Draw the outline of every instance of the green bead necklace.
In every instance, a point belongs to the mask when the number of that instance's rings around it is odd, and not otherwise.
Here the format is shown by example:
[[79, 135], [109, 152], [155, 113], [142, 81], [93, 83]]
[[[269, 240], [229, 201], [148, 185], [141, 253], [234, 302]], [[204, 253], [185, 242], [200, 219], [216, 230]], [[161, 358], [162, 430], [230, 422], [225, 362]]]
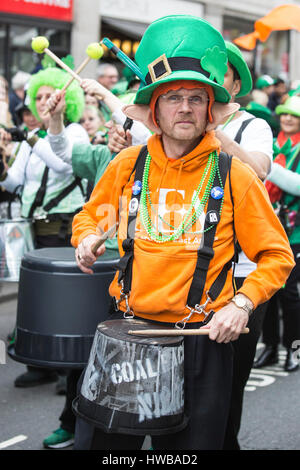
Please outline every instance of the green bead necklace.
[[[192, 200], [191, 206], [180, 225], [176, 228], [169, 224], [160, 216], [159, 217], [163, 222], [170, 226], [174, 230], [173, 234], [168, 236], [160, 233], [156, 234], [148, 209], [147, 200], [152, 210], [154, 208], [150, 198], [149, 181], [149, 174], [151, 159], [150, 155], [148, 152], [146, 159], [143, 176], [140, 207], [140, 218], [146, 232], [151, 240], [160, 243], [164, 243], [178, 239], [184, 233], [189, 233], [188, 231], [198, 219], [203, 212], [210, 195], [216, 173], [217, 173], [219, 181], [221, 187], [223, 187], [219, 171], [218, 159], [218, 155], [216, 151], [210, 153], [207, 164], [196, 192]], [[201, 199], [199, 202], [199, 195], [209, 172], [210, 171], [208, 182]], [[212, 228], [211, 226], [197, 233], [202, 233]], [[220, 211], [221, 214], [223, 203], [223, 199], [222, 201]]]

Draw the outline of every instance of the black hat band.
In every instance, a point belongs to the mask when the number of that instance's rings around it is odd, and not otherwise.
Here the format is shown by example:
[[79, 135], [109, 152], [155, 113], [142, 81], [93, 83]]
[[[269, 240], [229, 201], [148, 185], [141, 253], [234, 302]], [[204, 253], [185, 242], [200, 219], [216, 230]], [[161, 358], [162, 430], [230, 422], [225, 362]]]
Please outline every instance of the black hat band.
[[166, 58], [165, 54], [164, 54], [150, 64], [148, 66], [149, 71], [146, 76], [145, 79], [146, 84], [149, 85], [169, 75], [174, 71], [186, 70], [198, 72], [202, 74], [209, 79], [210, 73], [203, 69], [200, 64], [200, 59], [198, 59], [187, 57], [176, 57]]

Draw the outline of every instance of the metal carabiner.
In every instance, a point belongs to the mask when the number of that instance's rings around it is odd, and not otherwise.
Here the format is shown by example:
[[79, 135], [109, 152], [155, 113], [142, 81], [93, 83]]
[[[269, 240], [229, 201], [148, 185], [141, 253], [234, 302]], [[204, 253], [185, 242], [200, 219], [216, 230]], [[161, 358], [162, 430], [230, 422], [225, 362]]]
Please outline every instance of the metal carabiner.
[[126, 310], [123, 315], [124, 318], [126, 319], [130, 319], [134, 318], [134, 313], [131, 309], [129, 305], [128, 298], [130, 297], [126, 294], [124, 294], [125, 302], [126, 306]]
[[122, 287], [120, 293], [120, 297], [116, 302], [117, 307], [119, 308], [119, 304], [124, 300], [125, 300], [126, 307], [126, 311], [123, 313], [123, 317], [126, 319], [130, 319], [134, 318], [134, 314], [132, 310], [130, 308], [128, 300], [129, 296], [129, 294], [125, 294], [123, 288], [124, 288], [123, 281], [121, 283]]
[[209, 316], [210, 312], [206, 312], [205, 309], [211, 300], [210, 296], [208, 295], [208, 291], [206, 291], [206, 297], [207, 297], [204, 303], [200, 305], [196, 304], [194, 308], [191, 307], [187, 305], [185, 306], [190, 310], [190, 314], [186, 317], [182, 319], [183, 320], [175, 322], [175, 327], [178, 329], [184, 329], [186, 324], [189, 320], [193, 314], [204, 314], [205, 318], [205, 319]]
[[186, 317], [181, 320], [182, 321], [177, 321], [175, 324], [175, 328], [180, 329], [184, 329], [186, 324], [194, 313], [195, 313], [195, 310], [187, 305], [186, 304], [186, 309], [187, 307], [190, 311], [190, 314]]

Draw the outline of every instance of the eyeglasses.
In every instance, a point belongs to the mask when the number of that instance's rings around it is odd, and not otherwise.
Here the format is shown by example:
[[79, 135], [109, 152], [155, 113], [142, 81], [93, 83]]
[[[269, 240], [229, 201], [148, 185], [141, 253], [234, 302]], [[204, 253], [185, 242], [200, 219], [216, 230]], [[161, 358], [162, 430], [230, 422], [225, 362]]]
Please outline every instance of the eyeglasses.
[[161, 97], [168, 105], [175, 106], [181, 104], [187, 99], [188, 103], [192, 106], [204, 106], [209, 100], [209, 98], [205, 95], [197, 95], [186, 97], [181, 95], [175, 94], [171, 94], [169, 95], [161, 95]]

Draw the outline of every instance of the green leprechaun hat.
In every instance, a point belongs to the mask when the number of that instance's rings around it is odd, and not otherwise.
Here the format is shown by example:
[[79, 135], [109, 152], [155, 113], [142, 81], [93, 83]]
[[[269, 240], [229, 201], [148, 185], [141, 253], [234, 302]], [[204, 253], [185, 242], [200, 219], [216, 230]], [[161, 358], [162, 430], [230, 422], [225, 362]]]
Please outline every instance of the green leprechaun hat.
[[229, 63], [235, 68], [239, 75], [241, 82], [241, 88], [239, 92], [235, 97], [239, 97], [246, 96], [252, 89], [253, 83], [250, 71], [246, 62], [239, 48], [229, 41], [225, 41]]
[[277, 115], [284, 114], [290, 114], [295, 116], [300, 117], [300, 96], [295, 95], [297, 96], [292, 96], [286, 99], [286, 100], [283, 104], [279, 105], [275, 108], [275, 111]]
[[255, 88], [258, 89], [262, 89], [269, 86], [274, 85], [275, 82], [273, 78], [270, 76], [266, 74], [259, 77], [258, 78], [255, 84]]
[[227, 103], [230, 99], [230, 95], [223, 86], [225, 74], [227, 70], [227, 54], [225, 44], [221, 34], [205, 20], [191, 15], [170, 15], [154, 21], [145, 31], [135, 55], [135, 61], [143, 74], [146, 85], [141, 86], [136, 95], [135, 104], [149, 104], [153, 92], [160, 84], [180, 80], [195, 80], [212, 86], [216, 101]]

